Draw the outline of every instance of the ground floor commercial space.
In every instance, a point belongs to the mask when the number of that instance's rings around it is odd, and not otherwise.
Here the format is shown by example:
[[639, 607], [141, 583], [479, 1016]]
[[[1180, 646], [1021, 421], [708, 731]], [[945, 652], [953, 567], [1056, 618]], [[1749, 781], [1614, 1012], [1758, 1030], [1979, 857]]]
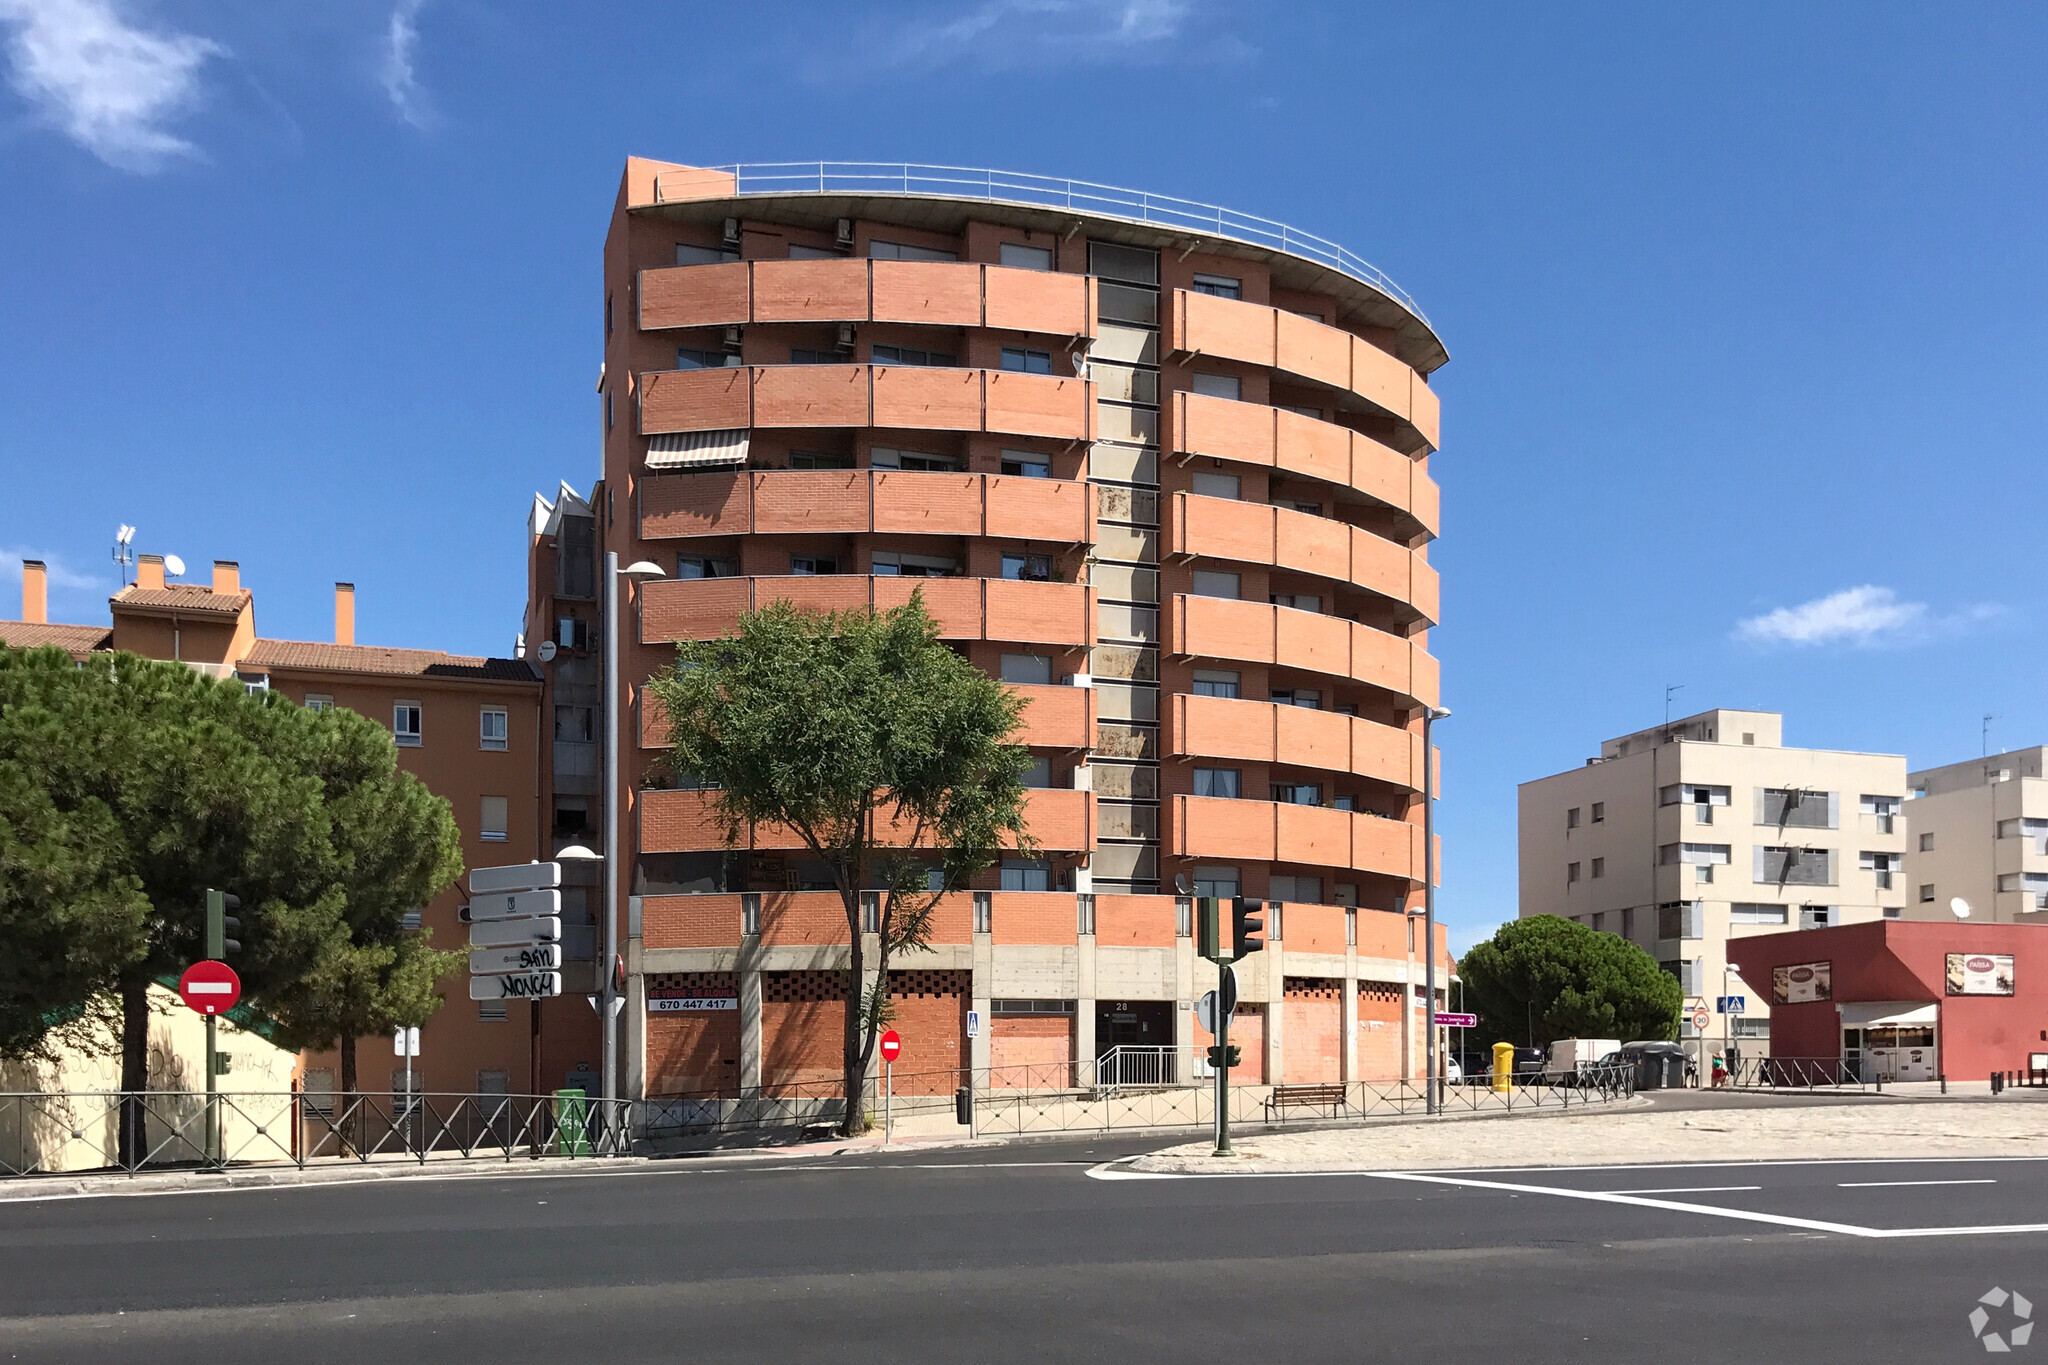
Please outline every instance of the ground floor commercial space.
[[[1217, 967], [1195, 955], [1189, 902], [1172, 897], [982, 892], [944, 898], [928, 948], [892, 958], [886, 988], [889, 1023], [903, 1040], [894, 1071], [898, 1093], [947, 1093], [964, 1084], [994, 1090], [1063, 1090], [1109, 1085], [1181, 1085], [1209, 1078], [1206, 1050], [1214, 1042], [1195, 1006], [1218, 982]], [[629, 912], [626, 1093], [650, 1097], [838, 1087], [846, 1021], [846, 920], [836, 894], [800, 893], [635, 898]], [[1425, 1068], [1422, 925], [1408, 916], [1336, 906], [1286, 905], [1268, 910], [1269, 947], [1236, 964], [1239, 1000], [1228, 1033], [1242, 1058], [1232, 1080], [1246, 1085], [1398, 1080], [1419, 1077]], [[1452, 966], [1439, 931], [1438, 1003], [1444, 1007]], [[862, 953], [871, 970], [878, 943], [868, 934]]]
[[1769, 1057], [1838, 1061], [1852, 1075], [1868, 1080], [1982, 1080], [1992, 1072], [2048, 1068], [2048, 926], [1886, 921], [1731, 940], [1729, 957], [1754, 991], [1768, 994], [1772, 1011]]

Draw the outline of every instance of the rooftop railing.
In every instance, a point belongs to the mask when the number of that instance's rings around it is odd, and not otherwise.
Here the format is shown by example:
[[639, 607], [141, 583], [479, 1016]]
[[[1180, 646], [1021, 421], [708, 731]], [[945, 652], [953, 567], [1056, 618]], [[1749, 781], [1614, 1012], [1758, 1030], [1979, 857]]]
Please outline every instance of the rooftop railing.
[[[1089, 182], [990, 169], [896, 163], [799, 162], [730, 165], [710, 169], [735, 177], [737, 195], [834, 193], [962, 198], [1054, 208], [1163, 227], [1183, 229], [1283, 251], [1315, 261], [1353, 277], [1396, 300], [1426, 326], [1431, 325], [1414, 299], [1385, 273], [1338, 244], [1280, 222], [1215, 205]], [[662, 176], [655, 179], [655, 201], [663, 202]], [[701, 192], [702, 172], [688, 179]]]

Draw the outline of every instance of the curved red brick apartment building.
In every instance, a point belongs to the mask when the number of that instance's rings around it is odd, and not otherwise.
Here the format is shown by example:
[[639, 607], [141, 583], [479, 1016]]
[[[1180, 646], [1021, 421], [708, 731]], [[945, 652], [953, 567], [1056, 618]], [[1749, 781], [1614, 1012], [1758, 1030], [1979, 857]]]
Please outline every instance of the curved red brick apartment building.
[[[797, 849], [765, 828], [728, 850], [708, 817], [708, 794], [647, 786], [662, 720], [640, 708], [641, 682], [671, 659], [669, 641], [726, 633], [744, 610], [782, 597], [813, 608], [893, 607], [919, 588], [949, 642], [1029, 698], [1022, 738], [1037, 759], [1029, 816], [1043, 856], [1005, 862], [980, 891], [947, 898], [933, 949], [892, 973], [907, 1073], [949, 1090], [958, 1067], [993, 1067], [996, 1087], [1127, 1047], [1196, 1048], [1204, 1041], [1187, 1003], [1215, 982], [1195, 957], [1177, 882], [1280, 902], [1272, 949], [1244, 963], [1244, 1082], [1388, 1078], [1420, 1071], [1422, 826], [1422, 708], [1438, 702], [1435, 572], [1437, 399], [1427, 380], [1446, 352], [1412, 301], [1349, 252], [1258, 218], [1063, 182], [903, 167], [700, 168], [630, 160], [604, 252], [603, 475], [577, 543], [656, 563], [670, 576], [631, 590], [621, 626], [625, 663], [612, 699], [639, 748], [622, 776], [628, 858], [627, 1093], [675, 1094], [824, 1079], [836, 1074], [843, 917]], [[597, 637], [598, 604], [551, 599], [539, 566], [528, 634], [559, 638], [558, 667]], [[556, 828], [585, 831], [599, 801], [558, 796]], [[536, 566], [558, 553], [559, 505], [535, 522]]]

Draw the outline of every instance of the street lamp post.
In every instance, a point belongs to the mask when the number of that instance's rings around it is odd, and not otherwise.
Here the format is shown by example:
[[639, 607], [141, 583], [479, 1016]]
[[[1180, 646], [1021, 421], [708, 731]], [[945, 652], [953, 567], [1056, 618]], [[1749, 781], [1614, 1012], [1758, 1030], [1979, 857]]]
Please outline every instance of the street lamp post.
[[622, 1003], [618, 995], [619, 944], [619, 906], [621, 882], [620, 713], [623, 701], [620, 673], [618, 620], [623, 609], [620, 580], [663, 578], [664, 572], [652, 562], [638, 561], [621, 570], [616, 551], [606, 551], [604, 565], [604, 674], [606, 691], [604, 753], [604, 808], [605, 866], [600, 1001], [602, 1047], [601, 1092], [606, 1123], [610, 1123], [618, 1096], [618, 1013]]
[[1426, 1114], [1436, 1114], [1442, 1105], [1439, 1090], [1441, 1076], [1437, 1053], [1435, 987], [1436, 983], [1435, 942], [1435, 853], [1433, 833], [1434, 798], [1432, 730], [1435, 722], [1450, 717], [1449, 708], [1425, 706], [1423, 713], [1424, 818], [1425, 982], [1426, 1008], [1425, 1048], [1426, 1052]]

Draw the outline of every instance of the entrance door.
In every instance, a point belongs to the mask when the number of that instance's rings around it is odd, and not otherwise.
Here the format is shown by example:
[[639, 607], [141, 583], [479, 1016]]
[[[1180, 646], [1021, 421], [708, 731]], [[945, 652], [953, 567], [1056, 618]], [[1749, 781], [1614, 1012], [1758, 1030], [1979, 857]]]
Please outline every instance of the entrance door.
[[1874, 1026], [1866, 1031], [1867, 1045], [1877, 1073], [1887, 1081], [1919, 1081], [1935, 1079], [1935, 1028], [1930, 1025], [1903, 1025], [1899, 1026]]
[[1176, 1083], [1172, 1001], [1106, 1001], [1099, 1002], [1096, 1024], [1096, 1041], [1099, 1083], [1127, 1085], [1168, 1085]]

